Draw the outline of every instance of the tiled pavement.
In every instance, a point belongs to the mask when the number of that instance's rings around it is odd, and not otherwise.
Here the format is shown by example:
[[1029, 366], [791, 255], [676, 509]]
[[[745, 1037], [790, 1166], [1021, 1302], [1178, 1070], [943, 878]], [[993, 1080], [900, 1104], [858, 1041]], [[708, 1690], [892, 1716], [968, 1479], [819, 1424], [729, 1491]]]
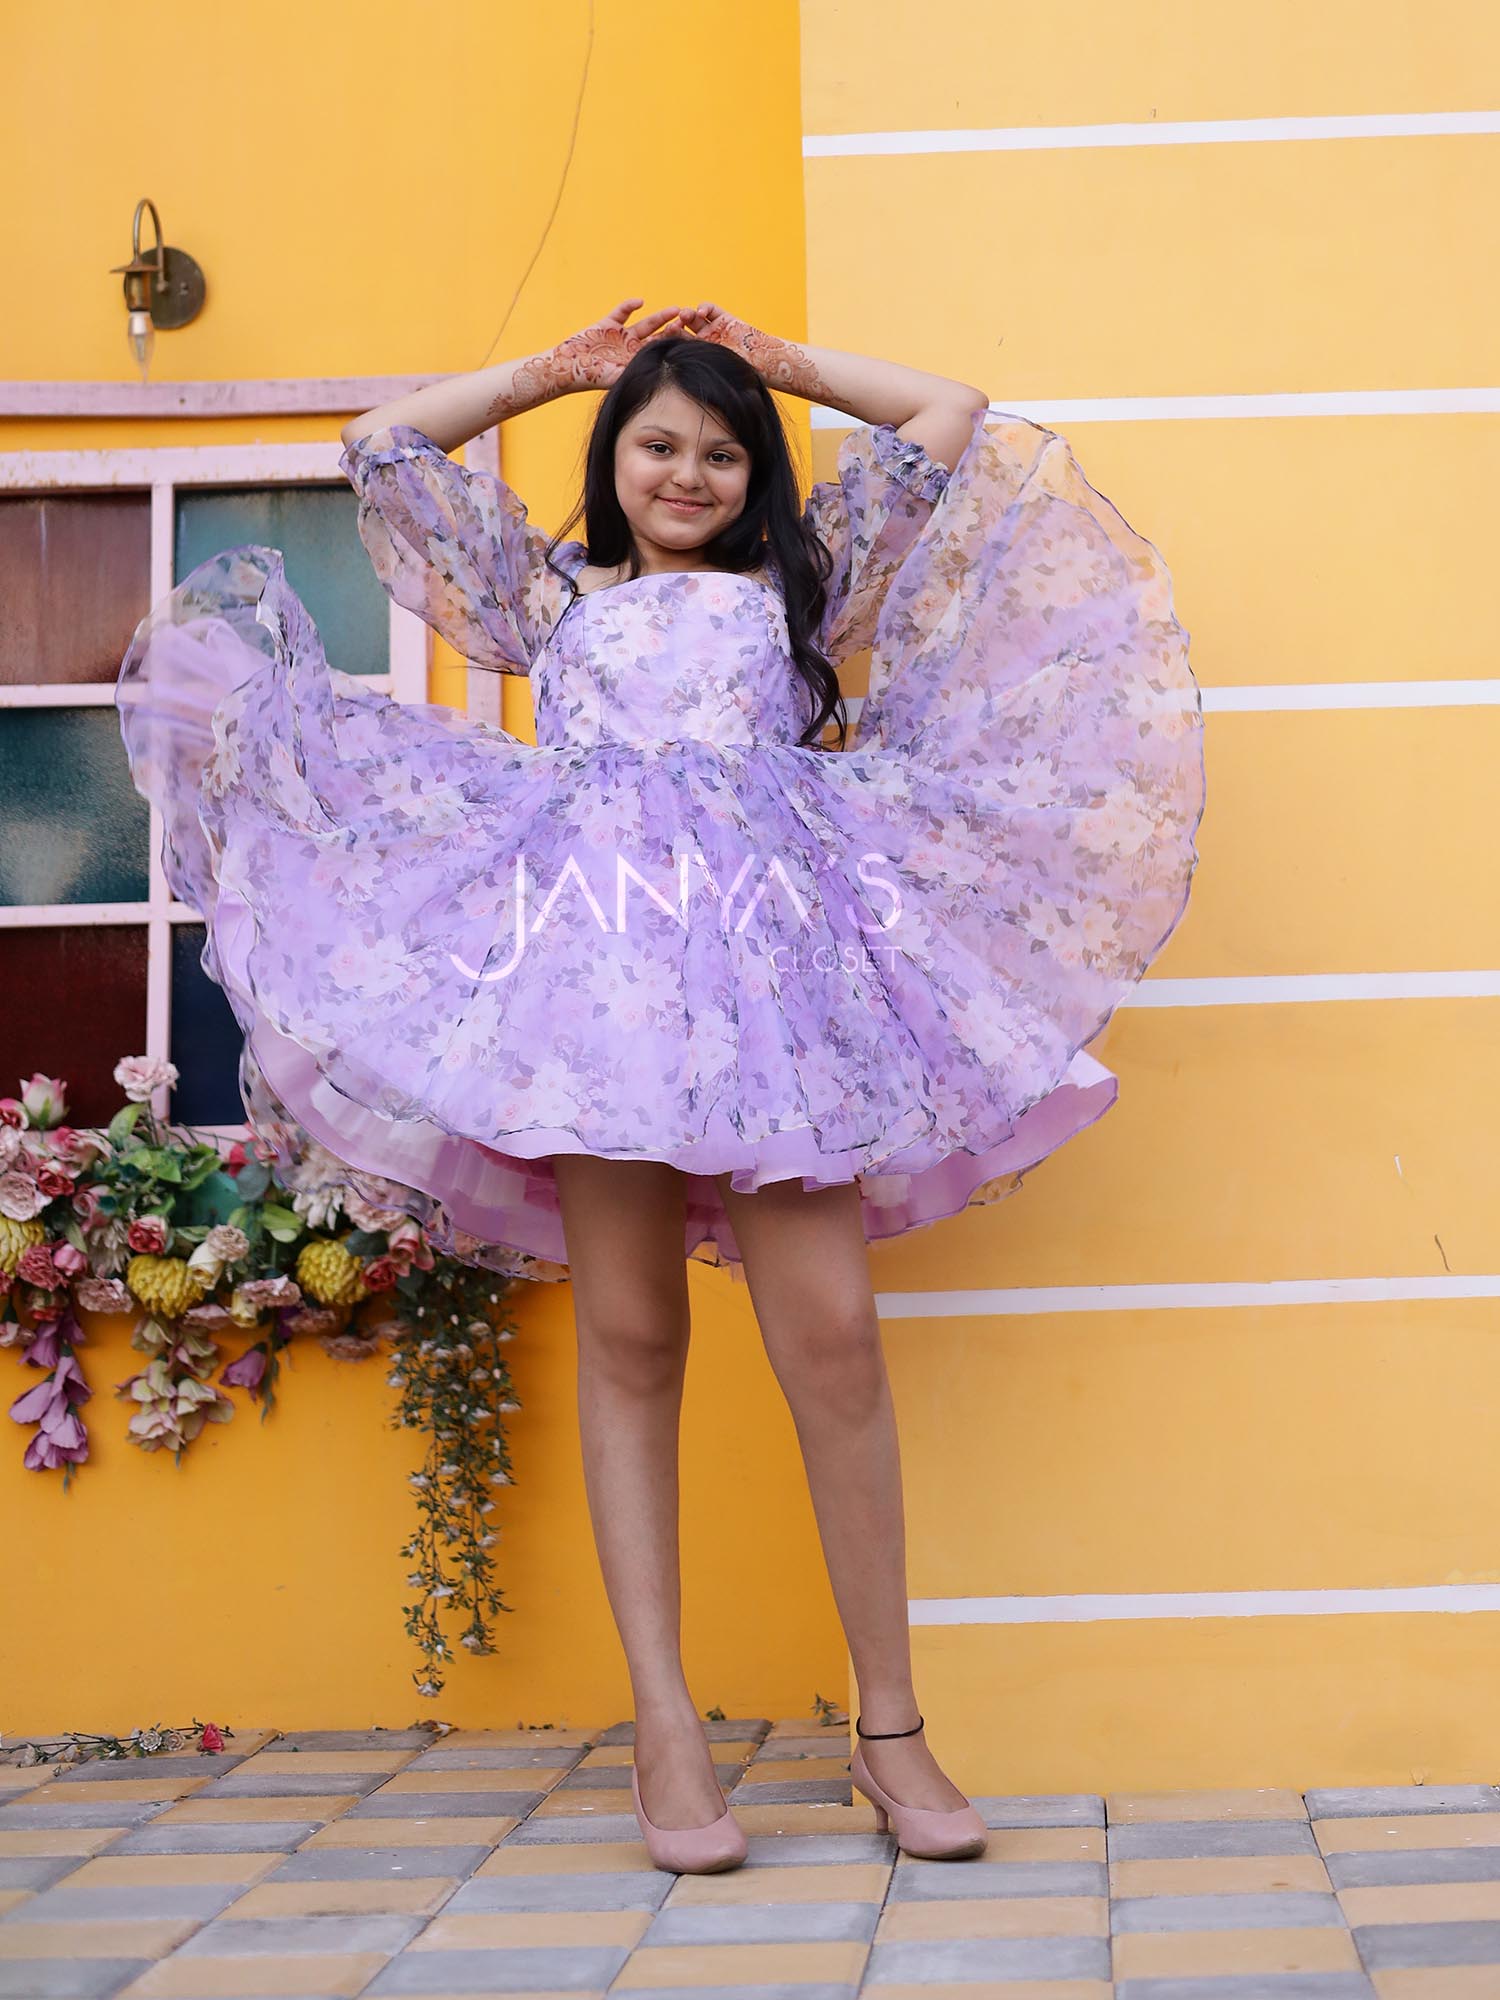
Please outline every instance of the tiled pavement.
[[1495, 2000], [1500, 1994], [1500, 1788], [1480, 1785], [979, 1799], [992, 1833], [984, 1856], [944, 1864], [902, 1857], [848, 1785], [849, 1728], [744, 1719], [706, 1724], [751, 1848], [746, 1864], [721, 1875], [679, 1877], [650, 1868], [629, 1806], [630, 1725], [597, 1730], [236, 1736], [222, 1759], [197, 1755], [0, 1770], [0, 1996], [207, 2000], [332, 1996], [618, 1996], [631, 2000], [855, 2000], [1157, 2000]]

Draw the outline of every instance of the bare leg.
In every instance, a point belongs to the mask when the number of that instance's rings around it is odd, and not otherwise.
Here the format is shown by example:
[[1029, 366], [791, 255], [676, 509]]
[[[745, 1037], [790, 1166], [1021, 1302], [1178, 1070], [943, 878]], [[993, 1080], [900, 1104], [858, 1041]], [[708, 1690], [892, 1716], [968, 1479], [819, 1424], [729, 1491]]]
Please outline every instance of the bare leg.
[[663, 1163], [607, 1160], [584, 1155], [558, 1155], [553, 1159], [571, 1275], [578, 1344], [578, 1409], [587, 1498], [606, 1591], [626, 1656], [633, 1694], [636, 1763], [646, 1814], [658, 1826], [674, 1828], [707, 1825], [724, 1811], [710, 1748], [685, 1680], [681, 1657], [678, 1442], [683, 1381], [689, 1340], [683, 1176]]
[[[799, 1179], [769, 1183], [754, 1193], [735, 1192], [727, 1173], [717, 1178], [740, 1250], [763, 1341], [795, 1423], [831, 1583], [855, 1668], [864, 1726], [871, 1731], [900, 1731], [915, 1725], [920, 1711], [913, 1688], [908, 1618], [904, 1519], [898, 1438], [855, 1183], [807, 1192]], [[870, 1771], [891, 1796], [911, 1806], [947, 1811], [968, 1802], [930, 1754], [923, 1735], [862, 1745]]]

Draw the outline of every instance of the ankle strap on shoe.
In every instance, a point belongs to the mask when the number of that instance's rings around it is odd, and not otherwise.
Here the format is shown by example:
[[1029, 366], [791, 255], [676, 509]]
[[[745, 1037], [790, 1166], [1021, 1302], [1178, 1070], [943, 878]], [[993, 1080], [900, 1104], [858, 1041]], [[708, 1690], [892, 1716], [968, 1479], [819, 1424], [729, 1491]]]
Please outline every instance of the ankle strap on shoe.
[[925, 1719], [919, 1716], [918, 1724], [914, 1728], [898, 1732], [865, 1732], [860, 1725], [862, 1717], [856, 1717], [856, 1735], [867, 1740], [885, 1740], [891, 1738], [912, 1736], [920, 1732], [924, 1726]]

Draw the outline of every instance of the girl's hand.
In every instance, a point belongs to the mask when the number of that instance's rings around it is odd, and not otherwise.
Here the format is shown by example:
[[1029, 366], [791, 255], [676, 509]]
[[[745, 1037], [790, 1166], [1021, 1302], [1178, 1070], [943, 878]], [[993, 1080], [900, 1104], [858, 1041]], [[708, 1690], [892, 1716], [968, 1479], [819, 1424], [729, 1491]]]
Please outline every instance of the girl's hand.
[[648, 341], [680, 328], [668, 326], [680, 314], [677, 305], [662, 308], [629, 327], [625, 323], [633, 311], [645, 302], [640, 297], [626, 299], [598, 321], [561, 341], [548, 358], [550, 370], [556, 370], [557, 391], [608, 388], [618, 379], [625, 367]]
[[681, 314], [682, 328], [697, 337], [729, 348], [751, 363], [769, 386], [814, 399], [822, 393], [822, 383], [812, 362], [802, 348], [744, 322], [709, 301]]

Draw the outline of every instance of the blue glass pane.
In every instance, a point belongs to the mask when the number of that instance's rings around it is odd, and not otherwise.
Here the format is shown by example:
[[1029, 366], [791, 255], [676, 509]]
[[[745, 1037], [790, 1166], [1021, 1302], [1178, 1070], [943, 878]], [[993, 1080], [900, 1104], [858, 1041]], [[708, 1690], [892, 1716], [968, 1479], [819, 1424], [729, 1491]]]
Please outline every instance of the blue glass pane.
[[203, 560], [227, 548], [248, 544], [268, 545], [284, 553], [287, 580], [308, 608], [331, 666], [353, 674], [385, 673], [389, 667], [389, 598], [374, 572], [356, 531], [357, 500], [351, 488], [341, 485], [280, 485], [257, 488], [179, 489], [176, 495], [174, 578], [179, 581]]
[[0, 709], [0, 903], [41, 905], [93, 901], [140, 901], [148, 895], [149, 807], [133, 785], [114, 706], [58, 709]]
[[237, 1082], [237, 1067], [242, 1041], [240, 1030], [221, 988], [202, 969], [201, 958], [206, 932], [202, 924], [174, 923], [172, 927], [171, 980], [171, 1059], [180, 1074], [171, 1099], [171, 1117], [175, 1121], [192, 1124], [241, 1124], [246, 1117]]

